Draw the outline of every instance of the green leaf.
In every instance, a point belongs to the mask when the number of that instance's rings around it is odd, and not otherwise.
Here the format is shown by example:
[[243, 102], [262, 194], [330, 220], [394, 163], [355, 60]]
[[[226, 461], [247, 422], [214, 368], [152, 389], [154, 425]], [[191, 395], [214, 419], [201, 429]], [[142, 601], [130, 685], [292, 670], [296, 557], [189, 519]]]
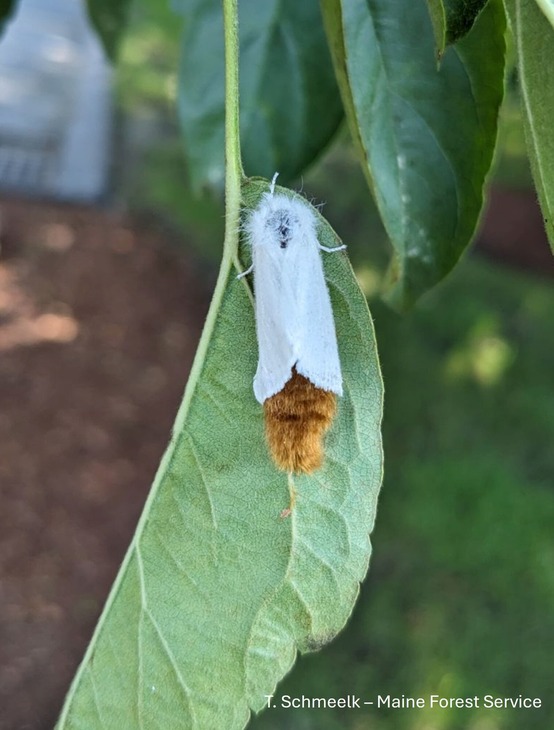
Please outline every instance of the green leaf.
[[[239, 5], [241, 142], [244, 167], [247, 173], [271, 177], [276, 170], [284, 182], [294, 179], [313, 161], [334, 135], [342, 119], [342, 107], [327, 46], [317, 0], [241, 0]], [[224, 70], [221, 2], [214, 0], [192, 5], [189, 0], [184, 7], [185, 25], [179, 87], [179, 108], [192, 185], [197, 189], [204, 185], [218, 186], [223, 179], [224, 95]]]
[[87, 0], [87, 5], [89, 16], [95, 28], [99, 35], [107, 55], [111, 61], [116, 61], [119, 43], [127, 22], [131, 0]]
[[454, 44], [463, 38], [472, 28], [480, 13], [486, 5], [488, 0], [444, 0], [444, 4], [446, 13], [446, 38], [447, 44]]
[[526, 140], [534, 179], [550, 244], [554, 251], [554, 127], [553, 123], [554, 89], [554, 32], [546, 17], [541, 12], [534, 2], [523, 2], [519, 0], [504, 0], [516, 46]]
[[489, 0], [426, 0], [434, 32], [438, 60], [442, 58], [447, 45], [454, 44], [466, 35], [472, 28], [479, 14]]
[[491, 0], [466, 38], [448, 49], [438, 70], [433, 53], [433, 29], [424, 3], [407, 0], [391, 3], [386, 0], [321, 0], [350, 127], [363, 151], [363, 165], [396, 255], [389, 278], [389, 300], [398, 308], [407, 308], [422, 294], [441, 280], [454, 266], [472, 238], [483, 203], [483, 185], [491, 163], [496, 138], [498, 110], [503, 96], [504, 42], [504, 15], [500, 1]]
[[[252, 384], [257, 354], [252, 298], [246, 280], [238, 281], [234, 270], [223, 271], [223, 286], [218, 286], [168, 450], [163, 459], [134, 538], [59, 720], [58, 729], [152, 728], [230, 730], [244, 728], [251, 710], [263, 709], [278, 680], [292, 667], [297, 650], [312, 651], [329, 641], [346, 623], [369, 563], [370, 541], [382, 471], [381, 439], [382, 389], [372, 321], [345, 254], [323, 254], [336, 321], [345, 389], [334, 424], [326, 437], [326, 463], [312, 476], [295, 477], [297, 502], [290, 518], [279, 517], [289, 503], [287, 475], [274, 469], [265, 445], [262, 409], [254, 398]], [[255, 206], [268, 184], [251, 180], [242, 193], [247, 207]], [[320, 217], [321, 243], [336, 246], [339, 239]]]
[[6, 23], [15, 10], [16, 6], [16, 0], [0, 0], [0, 35], [3, 31]]

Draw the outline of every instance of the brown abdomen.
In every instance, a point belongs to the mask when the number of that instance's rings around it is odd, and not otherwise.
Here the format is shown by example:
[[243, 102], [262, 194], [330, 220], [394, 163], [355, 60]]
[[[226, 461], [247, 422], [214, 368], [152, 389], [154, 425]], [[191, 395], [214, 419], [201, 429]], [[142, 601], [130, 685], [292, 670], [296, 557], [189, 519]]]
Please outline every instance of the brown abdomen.
[[321, 466], [324, 454], [323, 447], [323, 438], [332, 423], [336, 410], [336, 394], [317, 387], [293, 368], [292, 376], [281, 391], [264, 401], [265, 426], [267, 442], [274, 461], [279, 468], [285, 471], [311, 473]]

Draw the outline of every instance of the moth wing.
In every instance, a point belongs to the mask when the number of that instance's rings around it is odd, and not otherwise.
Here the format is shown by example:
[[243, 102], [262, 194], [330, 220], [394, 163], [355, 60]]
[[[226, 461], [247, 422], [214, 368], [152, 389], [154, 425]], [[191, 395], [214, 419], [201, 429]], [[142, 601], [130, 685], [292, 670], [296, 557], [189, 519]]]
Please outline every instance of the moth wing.
[[[342, 381], [333, 314], [329, 294], [325, 280], [316, 232], [315, 218], [310, 208], [298, 201], [277, 195], [266, 197], [251, 219], [249, 226], [253, 260], [257, 335], [259, 352], [258, 368], [254, 380], [254, 390], [257, 400], [262, 403], [282, 389], [291, 376], [293, 366], [316, 386], [342, 395]], [[267, 233], [269, 216], [276, 211], [289, 211], [293, 222], [287, 247], [276, 245], [279, 241], [274, 230]]]
[[267, 246], [254, 246], [253, 253], [256, 324], [259, 356], [257, 369], [254, 381], [254, 393], [260, 403], [280, 391], [291, 376], [292, 368], [297, 358], [294, 345], [296, 339], [293, 334], [297, 327], [298, 312], [295, 303], [295, 288], [287, 258], [277, 249]]
[[318, 387], [342, 395], [342, 378], [333, 312], [329, 292], [325, 279], [321, 256], [314, 230], [307, 230], [304, 234], [306, 238], [304, 247], [302, 265], [298, 267], [294, 281], [296, 289], [297, 335], [295, 342], [296, 370]]

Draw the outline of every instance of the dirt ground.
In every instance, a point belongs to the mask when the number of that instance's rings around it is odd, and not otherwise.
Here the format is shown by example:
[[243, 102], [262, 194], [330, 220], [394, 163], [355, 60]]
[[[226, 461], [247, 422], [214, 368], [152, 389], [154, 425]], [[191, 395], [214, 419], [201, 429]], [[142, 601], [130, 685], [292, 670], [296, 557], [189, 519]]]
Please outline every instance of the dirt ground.
[[[168, 440], [209, 301], [215, 274], [202, 269], [170, 233], [111, 213], [0, 199], [0, 430], [0, 730], [50, 730], [52, 726], [133, 531], [157, 465]], [[551, 275], [554, 268], [533, 193], [518, 208], [511, 193], [497, 193], [492, 199], [481, 242], [494, 257]]]
[[182, 250], [167, 245], [168, 235], [105, 212], [2, 200], [0, 204], [2, 254], [0, 275], [0, 730], [51, 730], [69, 685], [131, 536], [175, 416], [208, 305], [213, 276], [187, 260]]

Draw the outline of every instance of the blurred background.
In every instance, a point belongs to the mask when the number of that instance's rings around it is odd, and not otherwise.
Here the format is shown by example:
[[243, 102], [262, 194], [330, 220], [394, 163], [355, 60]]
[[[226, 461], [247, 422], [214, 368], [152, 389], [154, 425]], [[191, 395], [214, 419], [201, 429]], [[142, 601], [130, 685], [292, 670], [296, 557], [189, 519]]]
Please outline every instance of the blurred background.
[[[0, 730], [46, 730], [52, 727], [131, 535], [171, 429], [209, 302], [222, 245], [223, 211], [220, 201], [190, 194], [176, 110], [180, 22], [164, 1], [138, 0], [130, 7], [130, 20], [115, 68], [108, 63], [80, 2], [73, 0], [22, 0], [0, 44]], [[384, 432], [386, 468], [369, 575], [347, 629], [325, 651], [301, 658], [278, 692], [316, 696], [403, 694], [538, 696], [544, 700], [542, 710], [325, 711], [273, 710], [252, 720], [255, 729], [450, 730], [534, 730], [554, 727], [552, 648], [554, 644], [554, 403], [553, 266], [527, 164], [518, 106], [517, 77], [510, 75], [502, 119], [500, 141], [488, 205], [475, 246], [450, 277], [406, 317], [397, 316], [378, 299], [389, 252], [388, 244], [345, 132], [299, 185], [318, 201], [326, 201], [325, 214], [345, 242], [374, 317], [386, 391]]]

